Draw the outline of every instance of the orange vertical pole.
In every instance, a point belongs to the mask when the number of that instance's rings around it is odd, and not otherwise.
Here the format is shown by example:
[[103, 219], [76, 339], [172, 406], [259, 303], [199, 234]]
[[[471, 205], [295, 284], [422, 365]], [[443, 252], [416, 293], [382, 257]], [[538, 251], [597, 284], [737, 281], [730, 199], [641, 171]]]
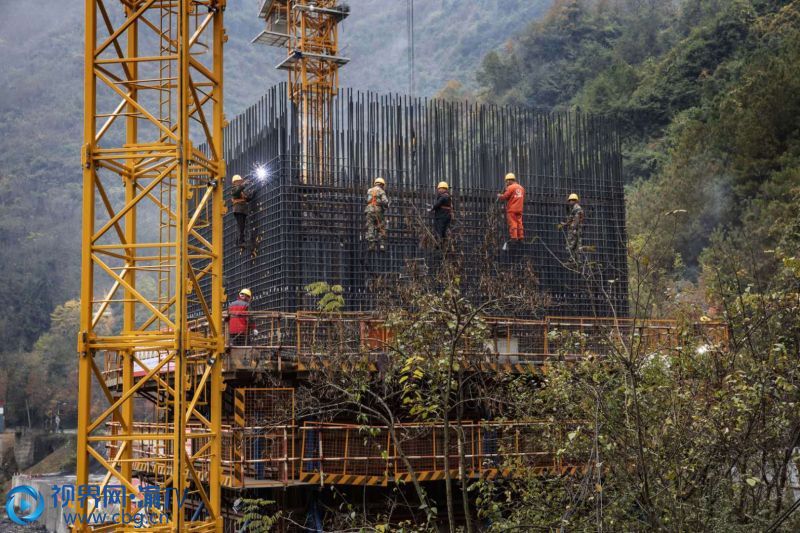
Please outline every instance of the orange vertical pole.
[[343, 464], [343, 474], [347, 474], [347, 470], [349, 454], [349, 443], [350, 429], [346, 427], [345, 432], [344, 457]]
[[391, 466], [392, 458], [392, 454], [390, 453], [391, 447], [391, 441], [390, 434], [387, 427], [386, 455], [387, 454], [385, 467], [384, 470], [384, 479], [388, 481], [389, 474]]
[[432, 471], [436, 471], [436, 428], [437, 427], [433, 426], [432, 431]]
[[548, 325], [547, 318], [543, 322], [543, 350], [545, 357], [550, 356], [549, 352]]

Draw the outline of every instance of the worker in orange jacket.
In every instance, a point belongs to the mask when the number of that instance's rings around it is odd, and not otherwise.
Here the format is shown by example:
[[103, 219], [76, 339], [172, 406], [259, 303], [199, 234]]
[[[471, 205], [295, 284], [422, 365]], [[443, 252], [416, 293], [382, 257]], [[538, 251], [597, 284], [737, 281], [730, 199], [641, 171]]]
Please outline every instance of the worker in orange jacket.
[[[524, 188], [516, 182], [516, 176], [512, 173], [508, 173], [505, 177], [505, 181], [506, 187], [505, 192], [497, 195], [499, 200], [506, 203], [506, 217], [511, 240], [520, 242], [524, 239], [523, 220], [523, 216], [525, 192]], [[502, 248], [507, 249], [507, 244]]]

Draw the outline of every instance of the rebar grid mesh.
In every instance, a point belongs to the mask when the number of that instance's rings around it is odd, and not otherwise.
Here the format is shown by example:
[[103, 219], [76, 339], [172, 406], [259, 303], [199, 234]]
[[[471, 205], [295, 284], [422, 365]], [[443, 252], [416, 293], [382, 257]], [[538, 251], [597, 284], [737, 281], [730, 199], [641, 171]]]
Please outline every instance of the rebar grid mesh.
[[[481, 300], [480, 277], [487, 275], [525, 276], [551, 299], [542, 315], [624, 316], [627, 312], [624, 203], [620, 166], [619, 138], [611, 121], [578, 113], [539, 113], [528, 109], [508, 108], [342, 90], [325, 109], [326, 116], [315, 116], [316, 111], [301, 112], [287, 98], [285, 84], [272, 88], [259, 102], [232, 121], [225, 134], [228, 174], [252, 175], [259, 164], [267, 171], [262, 180], [254, 180], [246, 246], [238, 247], [234, 218], [226, 219], [225, 282], [230, 295], [243, 286], [253, 290], [252, 309], [289, 311], [314, 309], [316, 302], [303, 291], [306, 284], [320, 280], [343, 285], [347, 310], [374, 310], [379, 286], [396, 284], [412, 267], [418, 271], [436, 272], [443, 258], [433, 241], [427, 207], [433, 201], [436, 182], [449, 181], [454, 203], [454, 217], [449, 241], [463, 258], [465, 290], [474, 300]], [[525, 218], [527, 240], [509, 254], [501, 249], [507, 235], [504, 216], [495, 198], [507, 171], [514, 171], [527, 191]], [[364, 196], [376, 176], [385, 176], [392, 205], [387, 212], [388, 250], [380, 254], [369, 253], [364, 234]], [[566, 249], [564, 232], [556, 227], [567, 217], [566, 196], [573, 191], [579, 193], [587, 216], [583, 236], [584, 250], [576, 263]], [[532, 316], [530, 309], [516, 316]]]

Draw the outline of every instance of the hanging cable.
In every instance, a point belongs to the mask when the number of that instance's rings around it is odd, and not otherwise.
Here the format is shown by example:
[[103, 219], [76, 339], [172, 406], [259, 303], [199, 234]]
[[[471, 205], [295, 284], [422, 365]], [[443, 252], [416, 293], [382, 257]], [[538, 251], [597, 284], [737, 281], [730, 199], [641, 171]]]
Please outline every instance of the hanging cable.
[[407, 0], [406, 27], [407, 25], [408, 59], [409, 83], [409, 93], [412, 98], [415, 94], [415, 50], [414, 27], [414, 0]]

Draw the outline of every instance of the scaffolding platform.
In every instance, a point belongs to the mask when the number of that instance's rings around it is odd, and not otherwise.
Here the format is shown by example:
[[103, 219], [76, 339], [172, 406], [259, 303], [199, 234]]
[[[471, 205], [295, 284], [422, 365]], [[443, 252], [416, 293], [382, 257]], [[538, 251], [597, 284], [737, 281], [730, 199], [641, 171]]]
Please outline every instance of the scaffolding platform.
[[[282, 488], [306, 485], [384, 486], [412, 481], [431, 482], [441, 481], [449, 470], [454, 479], [458, 477], [460, 466], [468, 478], [510, 477], [523, 468], [542, 476], [573, 474], [583, 471], [586, 465], [578, 458], [562, 456], [556, 452], [564, 444], [568, 431], [577, 427], [577, 423], [528, 420], [515, 422], [465, 421], [451, 427], [449, 452], [445, 452], [443, 424], [439, 423], [401, 423], [394, 426], [396, 440], [391, 440], [387, 427], [361, 424], [305, 422], [298, 426], [223, 426], [222, 444], [223, 470], [221, 477], [223, 486], [230, 489]], [[140, 442], [133, 447], [132, 467], [141, 477], [165, 479], [171, 475], [171, 442], [153, 440]], [[156, 435], [168, 433], [169, 428], [162, 424], [137, 423], [134, 428], [139, 433]], [[205, 482], [208, 478], [208, 460], [194, 460], [198, 477]], [[457, 445], [459, 430], [465, 437], [464, 463], [461, 462]], [[117, 453], [121, 442], [111, 439], [106, 451], [112, 456]], [[205, 441], [195, 438], [191, 452], [202, 449]], [[107, 426], [112, 435], [120, 429], [119, 423], [111, 422]], [[515, 469], [507, 466], [508, 460], [515, 461]], [[200, 427], [189, 427], [187, 431], [201, 431]]]
[[[684, 333], [688, 331], [705, 339], [709, 347], [725, 348], [729, 341], [727, 324], [717, 321], [695, 322], [577, 317], [546, 317], [540, 320], [530, 320], [496, 317], [481, 317], [492, 335], [484, 345], [463, 345], [460, 350], [471, 364], [469, 370], [479, 372], [546, 375], [552, 362], [575, 362], [589, 357], [601, 358], [609, 354], [635, 350], [641, 353], [652, 353], [678, 348]], [[391, 356], [394, 335], [381, 318], [373, 314], [344, 313], [334, 317], [316, 312], [287, 313], [251, 312], [250, 319], [260, 334], [234, 338], [228, 332], [228, 321], [224, 322], [224, 335], [227, 354], [224, 361], [224, 370], [230, 379], [236, 378], [249, 379], [249, 372], [268, 371], [277, 375], [292, 374], [306, 374], [333, 368], [347, 372], [355, 363], [373, 372], [379, 372], [381, 361]], [[122, 380], [122, 357], [114, 352], [106, 352], [102, 369], [106, 385], [113, 391]], [[167, 352], [136, 352], [135, 376], [143, 376], [150, 369], [156, 367]], [[173, 367], [168, 364], [159, 369], [161, 374], [171, 373]], [[194, 323], [194, 329], [205, 328], [202, 323]]]
[[256, 37], [252, 39], [251, 43], [271, 46], [284, 47], [288, 42], [289, 38], [288, 34], [277, 31], [271, 31], [264, 29]]

